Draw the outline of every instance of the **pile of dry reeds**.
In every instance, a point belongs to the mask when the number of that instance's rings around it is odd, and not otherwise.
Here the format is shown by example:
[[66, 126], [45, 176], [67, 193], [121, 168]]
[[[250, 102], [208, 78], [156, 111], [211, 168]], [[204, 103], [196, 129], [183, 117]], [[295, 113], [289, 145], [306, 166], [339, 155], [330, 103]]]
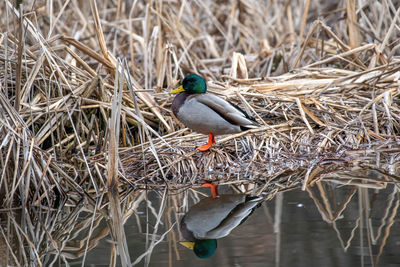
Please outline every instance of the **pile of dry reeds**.
[[[95, 210], [103, 204], [103, 191], [110, 192], [111, 214], [122, 212], [113, 201], [119, 190], [135, 188], [185, 188], [206, 180], [217, 180], [224, 183], [258, 183], [260, 192], [272, 193], [301, 186], [306, 187], [321, 179], [335, 179], [340, 182], [379, 186], [399, 181], [400, 86], [399, 88], [399, 1], [299, 1], [163, 1], [64, 1], [23, 1], [23, 6], [16, 6], [13, 1], [4, 0], [0, 4], [0, 169], [0, 200], [3, 212], [18, 208], [38, 216], [31, 208], [61, 209], [64, 205], [75, 206], [83, 201]], [[189, 72], [199, 73], [206, 77], [210, 91], [238, 104], [255, 117], [262, 127], [245, 133], [219, 138], [217, 147], [204, 154], [193, 149], [207, 138], [185, 129], [171, 116], [170, 105], [173, 98], [167, 93]], [[380, 173], [376, 177], [341, 175], [347, 167]], [[35, 255], [40, 263], [39, 249], [47, 239], [43, 238], [31, 244], [25, 258]], [[34, 233], [43, 227], [30, 223], [29, 233]], [[123, 237], [113, 236], [121, 245]], [[52, 249], [60, 252], [62, 246]]]
[[[225, 175], [227, 179], [236, 175], [240, 178], [260, 179], [264, 182], [282, 172], [301, 169], [310, 170], [315, 167], [337, 162], [354, 165], [358, 162], [374, 164], [381, 167], [398, 162], [399, 143], [397, 135], [400, 128], [398, 79], [400, 74], [398, 64], [394, 62], [365, 71], [343, 70], [331, 68], [305, 68], [294, 73], [283, 75], [266, 80], [231, 80], [214, 91], [247, 108], [264, 126], [235, 136], [229, 136], [219, 140], [219, 145], [212, 152], [202, 153], [195, 151], [196, 141], [205, 142], [207, 137], [196, 134], [184, 135], [184, 131], [177, 132], [151, 141], [153, 142], [127, 149], [127, 160], [128, 172], [132, 183], [138, 179], [167, 180], [177, 184], [194, 183], [197, 178], [214, 180], [219, 175]], [[371, 153], [376, 153], [376, 158], [371, 158]], [[367, 49], [359, 53], [372, 52]]]

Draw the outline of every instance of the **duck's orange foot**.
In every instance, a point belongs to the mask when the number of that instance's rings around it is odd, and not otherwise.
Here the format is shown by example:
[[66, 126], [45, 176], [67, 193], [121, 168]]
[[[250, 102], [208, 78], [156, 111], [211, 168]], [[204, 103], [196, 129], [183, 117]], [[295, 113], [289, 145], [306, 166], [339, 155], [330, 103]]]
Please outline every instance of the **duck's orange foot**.
[[209, 150], [212, 146], [213, 145], [206, 144], [201, 146], [200, 146], [196, 148], [198, 150], [203, 152]]
[[199, 147], [196, 148], [197, 150], [202, 151], [206, 151], [210, 149], [216, 142], [215, 143], [215, 138], [213, 134], [211, 133], [207, 136], [209, 137], [208, 139], [208, 143]]
[[212, 195], [213, 199], [216, 199], [218, 195], [218, 185], [217, 185], [210, 183], [205, 183], [201, 186], [204, 187], [210, 187], [210, 188]]

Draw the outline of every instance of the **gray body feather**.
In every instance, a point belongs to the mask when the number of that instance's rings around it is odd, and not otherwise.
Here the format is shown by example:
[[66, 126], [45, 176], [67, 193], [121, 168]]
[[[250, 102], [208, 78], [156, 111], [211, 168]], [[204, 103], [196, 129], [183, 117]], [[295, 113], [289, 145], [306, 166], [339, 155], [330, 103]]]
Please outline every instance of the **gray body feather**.
[[250, 128], [256, 128], [260, 126], [246, 114], [242, 111], [231, 104], [227, 101], [215, 95], [209, 94], [190, 95], [184, 92], [176, 96], [173, 103], [173, 111], [176, 117], [187, 127], [195, 131], [203, 134], [207, 134], [211, 133], [215, 135], [234, 134]]
[[246, 195], [242, 194], [229, 194], [227, 195], [222, 195], [218, 198], [214, 199], [210, 197], [203, 199], [199, 202], [190, 208], [182, 220], [181, 225], [181, 232], [184, 238], [189, 241], [193, 241], [195, 239], [218, 239], [226, 236], [246, 218], [249, 216], [252, 211], [263, 199], [259, 197], [255, 197], [249, 200], [246, 200]]

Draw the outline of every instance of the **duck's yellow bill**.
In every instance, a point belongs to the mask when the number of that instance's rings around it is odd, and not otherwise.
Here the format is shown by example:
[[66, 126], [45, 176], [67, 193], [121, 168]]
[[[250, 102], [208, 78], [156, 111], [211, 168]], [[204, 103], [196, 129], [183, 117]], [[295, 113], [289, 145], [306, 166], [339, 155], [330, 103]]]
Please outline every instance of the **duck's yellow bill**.
[[180, 243], [180, 244], [191, 250], [195, 249], [194, 248], [195, 243], [193, 242], [186, 241], [182, 241], [178, 243]]
[[186, 90], [184, 90], [182, 85], [179, 86], [179, 87], [175, 89], [170, 92], [172, 94], [176, 94], [184, 91]]

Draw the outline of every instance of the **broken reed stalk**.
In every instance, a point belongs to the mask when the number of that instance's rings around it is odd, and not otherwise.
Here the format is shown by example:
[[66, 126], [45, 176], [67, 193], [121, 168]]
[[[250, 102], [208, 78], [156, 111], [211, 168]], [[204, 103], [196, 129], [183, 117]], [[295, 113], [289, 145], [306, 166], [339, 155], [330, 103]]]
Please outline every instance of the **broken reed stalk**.
[[347, 15], [347, 21], [349, 36], [349, 45], [351, 49], [353, 49], [360, 46], [360, 42], [359, 33], [357, 22], [358, 21], [356, 11], [356, 1], [354, 0], [348, 0], [346, 1]]
[[115, 249], [116, 247], [116, 252], [120, 257], [122, 266], [131, 266], [131, 262], [122, 220], [122, 215], [121, 211], [118, 184], [119, 177], [118, 172], [119, 159], [118, 154], [118, 138], [120, 135], [120, 122], [122, 98], [124, 83], [124, 77], [123, 73], [119, 73], [120, 62], [118, 60], [115, 74], [114, 93], [112, 104], [111, 115], [109, 125], [109, 147], [107, 173], [107, 183], [109, 206], [111, 225], [111, 233], [116, 243], [111, 246]]

